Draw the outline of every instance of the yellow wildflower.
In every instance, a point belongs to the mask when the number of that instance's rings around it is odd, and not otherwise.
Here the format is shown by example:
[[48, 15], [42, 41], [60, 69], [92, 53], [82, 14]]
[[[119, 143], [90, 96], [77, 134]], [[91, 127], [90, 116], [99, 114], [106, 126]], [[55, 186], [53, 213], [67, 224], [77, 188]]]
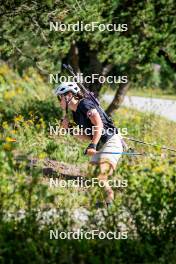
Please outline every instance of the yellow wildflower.
[[9, 72], [9, 69], [7, 65], [6, 64], [2, 64], [4, 65], [0, 67], [0, 74], [4, 75]]
[[7, 151], [13, 150], [12, 149], [12, 145], [10, 143], [7, 143], [3, 144], [3, 149]]
[[22, 122], [24, 120], [22, 115], [20, 115], [14, 118], [15, 123], [16, 122]]
[[12, 91], [5, 91], [4, 94], [4, 98], [5, 100], [9, 100], [15, 96], [16, 94], [14, 90], [10, 90]]
[[33, 120], [28, 120], [25, 122], [29, 125], [33, 125]]
[[4, 129], [8, 129], [8, 124], [5, 120], [2, 124], [2, 126]]
[[31, 79], [26, 75], [22, 78], [26, 81], [29, 81]]
[[43, 152], [39, 154], [38, 157], [39, 159], [43, 159], [46, 158], [47, 154], [46, 156], [46, 153]]
[[5, 141], [8, 142], [16, 142], [16, 139], [10, 137], [6, 137]]
[[160, 165], [162, 166], [158, 166], [153, 169], [153, 172], [157, 173], [161, 173], [165, 171], [165, 170], [164, 166]]
[[11, 130], [12, 135], [13, 134], [16, 134], [18, 132], [15, 130]]
[[23, 89], [20, 87], [16, 87], [18, 88], [15, 88], [16, 93], [18, 94], [22, 94], [23, 93]]

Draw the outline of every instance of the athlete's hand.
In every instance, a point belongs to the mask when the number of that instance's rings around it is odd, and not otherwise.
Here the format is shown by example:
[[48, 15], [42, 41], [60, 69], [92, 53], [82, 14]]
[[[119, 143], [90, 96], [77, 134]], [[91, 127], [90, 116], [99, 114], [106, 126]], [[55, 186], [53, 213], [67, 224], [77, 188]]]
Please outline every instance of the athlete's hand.
[[67, 129], [69, 128], [69, 122], [67, 118], [65, 117], [64, 117], [61, 122], [61, 127]]
[[97, 151], [93, 148], [88, 148], [90, 149], [87, 149], [86, 153], [88, 156], [92, 156], [96, 154]]

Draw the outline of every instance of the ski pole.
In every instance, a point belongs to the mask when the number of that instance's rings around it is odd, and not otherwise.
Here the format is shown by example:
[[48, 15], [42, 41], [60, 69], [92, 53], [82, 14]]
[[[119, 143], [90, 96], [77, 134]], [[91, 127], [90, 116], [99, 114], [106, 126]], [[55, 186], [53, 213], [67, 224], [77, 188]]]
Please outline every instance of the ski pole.
[[125, 138], [128, 140], [138, 143], [145, 145], [147, 145], [155, 147], [161, 147], [159, 148], [171, 151], [176, 152], [176, 149], [170, 148], [171, 147], [159, 146], [158, 144], [150, 143], [139, 140], [133, 138], [127, 137], [122, 137]]
[[121, 155], [147, 155], [145, 153], [131, 152], [111, 152], [103, 151], [101, 152], [97, 152], [97, 154], [106, 154]]
[[[99, 100], [94, 96], [92, 92], [88, 91], [80, 81], [79, 84], [85, 93], [99, 106], [100, 106]], [[70, 66], [72, 65], [69, 65], [63, 64], [64, 68], [68, 70], [74, 77], [78, 77], [77, 76], [73, 70], [74, 69]]]
[[[108, 120], [112, 122], [112, 120], [106, 113], [102, 108], [100, 105], [100, 104], [99, 100], [95, 97], [93, 92], [88, 91], [80, 81], [79, 83], [78, 83], [85, 93], [100, 109], [104, 114]], [[64, 68], [70, 72], [74, 77], [78, 77], [77, 76], [74, 72], [72, 67], [69, 65], [63, 64]]]
[[[98, 152], [95, 154], [107, 154], [118, 155], [122, 155], [137, 156], [149, 156], [147, 155], [151, 154], [155, 156], [162, 156], [159, 154], [149, 153], [145, 153], [131, 152], [107, 152], [101, 151], [103, 152]], [[172, 157], [175, 157], [176, 155], [172, 155]]]

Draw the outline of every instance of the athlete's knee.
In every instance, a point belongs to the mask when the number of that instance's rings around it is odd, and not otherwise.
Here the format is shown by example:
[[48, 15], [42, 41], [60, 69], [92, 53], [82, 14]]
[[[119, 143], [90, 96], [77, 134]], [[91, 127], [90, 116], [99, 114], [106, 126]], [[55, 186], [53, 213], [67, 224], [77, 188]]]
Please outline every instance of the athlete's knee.
[[112, 165], [108, 162], [103, 162], [105, 163], [100, 163], [100, 174], [112, 175], [113, 171]]
[[99, 179], [101, 181], [107, 181], [108, 177], [108, 176], [112, 175], [113, 171], [112, 167], [111, 166], [108, 162], [103, 162], [105, 163], [101, 163], [99, 166], [98, 180]]

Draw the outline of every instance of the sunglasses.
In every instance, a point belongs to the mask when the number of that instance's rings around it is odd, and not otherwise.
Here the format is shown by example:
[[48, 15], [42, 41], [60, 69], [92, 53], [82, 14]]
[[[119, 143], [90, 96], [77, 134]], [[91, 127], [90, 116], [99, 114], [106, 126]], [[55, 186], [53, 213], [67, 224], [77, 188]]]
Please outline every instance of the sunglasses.
[[61, 101], [62, 97], [64, 97], [69, 93], [64, 93], [66, 94], [58, 95], [57, 96], [58, 100]]
[[61, 96], [59, 94], [57, 97], [58, 101], [61, 101]]

